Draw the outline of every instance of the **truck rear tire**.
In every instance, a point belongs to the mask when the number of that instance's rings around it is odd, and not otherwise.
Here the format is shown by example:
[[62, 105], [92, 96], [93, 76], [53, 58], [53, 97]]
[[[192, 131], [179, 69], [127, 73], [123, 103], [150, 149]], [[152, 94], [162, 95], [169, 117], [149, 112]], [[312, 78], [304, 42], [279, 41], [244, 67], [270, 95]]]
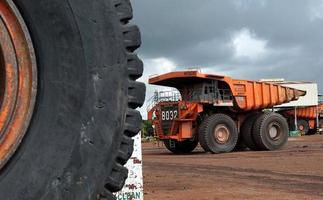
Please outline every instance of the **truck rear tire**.
[[301, 133], [303, 135], [307, 135], [309, 134], [309, 130], [310, 130], [308, 121], [301, 119], [297, 121], [298, 129]]
[[258, 150], [257, 146], [255, 142], [252, 134], [254, 125], [256, 120], [259, 116], [260, 114], [258, 113], [256, 114], [252, 114], [248, 117], [245, 120], [242, 125], [240, 130], [240, 134], [243, 140], [247, 147], [251, 150]]
[[28, 0], [13, 0], [29, 30], [36, 56], [38, 73], [38, 83], [37, 94], [34, 112], [26, 133], [18, 149], [1, 170], [0, 179], [0, 189], [1, 199], [20, 200], [50, 200], [54, 199], [79, 200], [99, 199], [97, 200], [116, 199], [111, 193], [121, 189], [127, 176], [128, 172], [124, 165], [131, 156], [133, 149], [133, 141], [131, 137], [137, 134], [141, 125], [141, 117], [139, 112], [134, 109], [142, 105], [145, 97], [145, 85], [134, 81], [141, 76], [143, 68], [142, 61], [133, 53], [140, 45], [140, 34], [137, 26], [130, 25], [128, 21], [132, 18], [132, 10], [129, 0], [48, 0], [44, 1]]
[[205, 127], [202, 127], [199, 133], [199, 137], [200, 143], [203, 149], [207, 152], [216, 153], [227, 152], [231, 152], [237, 144], [238, 138], [238, 133], [236, 125], [232, 118], [227, 115], [223, 114], [214, 114], [206, 119], [206, 123]]
[[198, 144], [198, 141], [196, 140], [188, 140], [182, 141], [168, 140], [164, 140], [164, 144], [166, 148], [170, 151], [175, 154], [186, 154], [190, 153], [195, 149]]
[[260, 151], [261, 150], [277, 150], [281, 148], [287, 143], [289, 130], [287, 121], [286, 120], [283, 116], [277, 113], [264, 113], [257, 119], [254, 125], [253, 136], [254, 139], [256, 144]]

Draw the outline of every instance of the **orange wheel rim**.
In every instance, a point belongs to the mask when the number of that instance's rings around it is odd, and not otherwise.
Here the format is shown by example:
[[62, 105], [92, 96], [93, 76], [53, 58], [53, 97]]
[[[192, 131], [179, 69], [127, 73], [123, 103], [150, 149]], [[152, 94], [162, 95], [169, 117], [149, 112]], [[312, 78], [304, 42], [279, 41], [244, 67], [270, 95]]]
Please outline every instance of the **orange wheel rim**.
[[303, 125], [299, 125], [299, 130], [303, 131], [305, 129]]
[[230, 135], [230, 132], [226, 125], [222, 124], [217, 125], [214, 129], [214, 130], [213, 134], [215, 139], [216, 139], [217, 143], [221, 144], [225, 144], [229, 139]]
[[26, 27], [17, 9], [11, 0], [2, 0], [0, 3], [0, 168], [4, 166], [9, 159], [14, 153], [21, 142], [25, 134], [30, 121], [34, 106], [37, 86], [37, 75], [35, 58], [31, 40]]

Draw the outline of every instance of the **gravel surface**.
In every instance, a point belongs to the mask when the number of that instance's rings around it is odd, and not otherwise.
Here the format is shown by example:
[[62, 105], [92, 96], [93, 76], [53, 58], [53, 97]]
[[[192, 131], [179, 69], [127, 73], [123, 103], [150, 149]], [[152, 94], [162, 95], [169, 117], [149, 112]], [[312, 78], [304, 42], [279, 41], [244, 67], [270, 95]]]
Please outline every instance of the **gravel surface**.
[[201, 148], [197, 148], [191, 155], [174, 155], [168, 152], [161, 144], [153, 143], [143, 143], [144, 188], [145, 200], [202, 200], [247, 199], [255, 200], [262, 199], [270, 199], [274, 200], [279, 199], [323, 199], [323, 136], [319, 135], [294, 138], [290, 138], [288, 144], [283, 150], [271, 152], [263, 152], [249, 151], [220, 154], [214, 154], [204, 153]]

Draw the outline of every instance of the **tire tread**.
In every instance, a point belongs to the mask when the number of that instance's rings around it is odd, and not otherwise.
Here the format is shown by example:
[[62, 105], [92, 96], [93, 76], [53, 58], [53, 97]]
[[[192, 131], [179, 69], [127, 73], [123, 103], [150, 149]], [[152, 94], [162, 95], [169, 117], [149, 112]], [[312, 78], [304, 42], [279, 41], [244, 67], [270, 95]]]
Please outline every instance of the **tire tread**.
[[125, 119], [123, 134], [123, 138], [119, 146], [119, 150], [113, 169], [107, 177], [105, 186], [107, 194], [99, 199], [110, 199], [112, 195], [112, 192], [116, 192], [122, 189], [123, 186], [128, 175], [128, 170], [123, 166], [131, 156], [133, 152], [133, 145], [134, 141], [130, 138], [135, 136], [140, 131], [142, 119], [140, 112], [134, 109], [143, 105], [145, 98], [145, 85], [142, 83], [134, 81], [141, 77], [143, 72], [143, 63], [134, 52], [141, 44], [141, 38], [139, 28], [135, 25], [130, 25], [129, 20], [133, 19], [133, 14], [130, 0], [115, 0], [115, 6], [120, 22], [121, 29], [122, 29], [124, 45], [124, 51], [127, 58], [128, 86], [128, 108]]
[[254, 124], [256, 120], [257, 120], [260, 115], [259, 113], [255, 114], [252, 114], [248, 117], [246, 119], [243, 123], [240, 132], [242, 133], [240, 133], [243, 139], [243, 141], [249, 149], [254, 150], [258, 150], [257, 146], [254, 140], [253, 135]]
[[201, 146], [205, 152], [209, 152], [210, 150], [207, 143], [207, 139], [206, 130], [208, 122], [208, 118], [210, 117], [205, 117], [201, 124], [200, 123], [198, 134], [199, 142]]

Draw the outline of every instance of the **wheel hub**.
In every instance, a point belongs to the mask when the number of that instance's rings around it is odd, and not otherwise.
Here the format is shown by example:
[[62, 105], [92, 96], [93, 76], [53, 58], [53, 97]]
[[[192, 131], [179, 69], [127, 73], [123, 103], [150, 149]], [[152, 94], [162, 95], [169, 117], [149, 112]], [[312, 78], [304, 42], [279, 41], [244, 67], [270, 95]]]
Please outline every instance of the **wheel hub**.
[[229, 138], [230, 134], [230, 131], [228, 129], [224, 124], [219, 124], [221, 125], [217, 125], [214, 130], [214, 136], [217, 142], [221, 144], [223, 144], [227, 142]]
[[30, 122], [35, 102], [37, 83], [37, 72], [34, 52], [29, 34], [22, 18], [17, 9], [11, 0], [2, 0], [0, 3], [0, 167], [1, 169], [14, 153], [21, 142], [24, 135]]
[[281, 136], [281, 130], [280, 126], [274, 123], [272, 123], [271, 125], [270, 123], [269, 130], [269, 135], [270, 139], [274, 140], [278, 140]]
[[304, 126], [303, 125], [299, 125], [299, 129], [300, 131], [304, 131]]

